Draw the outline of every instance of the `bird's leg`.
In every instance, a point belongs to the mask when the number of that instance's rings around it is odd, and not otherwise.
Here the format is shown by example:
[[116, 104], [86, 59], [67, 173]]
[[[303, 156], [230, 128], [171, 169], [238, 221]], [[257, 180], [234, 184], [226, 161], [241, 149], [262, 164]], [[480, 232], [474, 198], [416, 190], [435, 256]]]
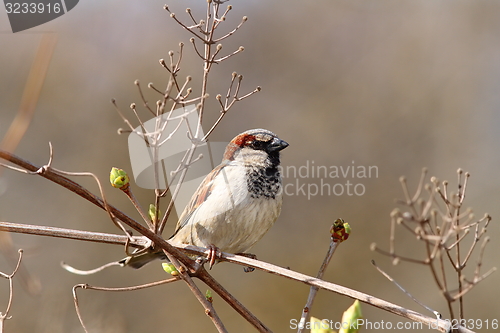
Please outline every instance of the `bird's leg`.
[[[257, 259], [257, 256], [255, 254], [247, 253], [236, 253], [236, 255], [239, 255], [244, 256], [251, 259]], [[252, 267], [244, 267], [244, 272], [247, 273], [252, 272], [256, 269]]]
[[221, 253], [218, 247], [217, 248], [214, 244], [210, 244], [208, 247], [209, 251], [207, 258], [207, 259], [209, 262], [209, 269], [213, 269], [212, 268], [215, 263], [216, 259], [221, 257]]

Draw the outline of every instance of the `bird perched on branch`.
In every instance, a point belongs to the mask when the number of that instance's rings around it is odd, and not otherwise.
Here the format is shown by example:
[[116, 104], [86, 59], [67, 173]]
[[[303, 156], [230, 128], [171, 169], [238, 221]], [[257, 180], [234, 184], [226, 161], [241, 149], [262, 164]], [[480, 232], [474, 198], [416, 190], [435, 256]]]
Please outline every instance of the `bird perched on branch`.
[[[198, 188], [185, 208], [179, 219], [174, 233], [168, 241], [174, 244], [188, 244], [211, 249], [211, 267], [215, 261], [214, 251], [219, 250], [223, 252], [238, 253], [243, 253], [250, 249], [255, 243], [261, 239], [274, 223], [280, 214], [283, 196], [282, 191], [282, 178], [278, 168], [280, 164], [280, 151], [290, 145], [279, 138], [273, 133], [264, 129], [253, 129], [242, 133], [237, 136], [227, 145], [222, 162], [207, 175]], [[129, 256], [120, 262], [124, 265], [139, 268], [145, 264], [157, 258], [166, 258], [162, 251]]]

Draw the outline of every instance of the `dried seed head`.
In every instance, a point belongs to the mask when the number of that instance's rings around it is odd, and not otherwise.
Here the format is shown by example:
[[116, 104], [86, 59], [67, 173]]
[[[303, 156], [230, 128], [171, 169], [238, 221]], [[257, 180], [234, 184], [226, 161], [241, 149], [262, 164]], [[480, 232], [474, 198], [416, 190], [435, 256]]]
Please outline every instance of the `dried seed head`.
[[413, 216], [412, 214], [408, 212], [404, 212], [402, 215], [404, 219], [409, 220], [413, 220]]

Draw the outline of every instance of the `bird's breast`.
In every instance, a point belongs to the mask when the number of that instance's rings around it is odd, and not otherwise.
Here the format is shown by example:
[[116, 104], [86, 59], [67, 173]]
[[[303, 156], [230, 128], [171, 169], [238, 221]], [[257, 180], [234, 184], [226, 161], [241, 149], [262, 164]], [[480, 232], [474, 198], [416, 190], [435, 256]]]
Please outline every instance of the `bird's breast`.
[[216, 246], [223, 252], [237, 253], [246, 251], [262, 238], [276, 220], [280, 213], [282, 201], [281, 178], [277, 175], [265, 171], [251, 170], [244, 168], [230, 165], [223, 168], [214, 180], [211, 194], [203, 204], [199, 206], [194, 214], [190, 217], [188, 222], [172, 240], [176, 242], [187, 243], [199, 246], [206, 247], [212, 244]]

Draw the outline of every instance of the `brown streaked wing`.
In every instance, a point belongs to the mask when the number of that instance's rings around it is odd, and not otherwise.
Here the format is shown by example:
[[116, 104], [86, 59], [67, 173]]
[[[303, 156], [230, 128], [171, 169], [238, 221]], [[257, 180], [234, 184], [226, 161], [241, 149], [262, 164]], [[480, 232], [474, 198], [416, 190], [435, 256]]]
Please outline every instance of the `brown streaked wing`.
[[[205, 178], [200, 185], [196, 191], [193, 195], [190, 201], [179, 218], [174, 234], [170, 238], [176, 235], [179, 230], [186, 225], [188, 220], [198, 207], [206, 201], [212, 192], [213, 187], [214, 185], [213, 181], [221, 171], [227, 163], [222, 163], [211, 171]], [[208, 185], [211, 181], [213, 184]]]

